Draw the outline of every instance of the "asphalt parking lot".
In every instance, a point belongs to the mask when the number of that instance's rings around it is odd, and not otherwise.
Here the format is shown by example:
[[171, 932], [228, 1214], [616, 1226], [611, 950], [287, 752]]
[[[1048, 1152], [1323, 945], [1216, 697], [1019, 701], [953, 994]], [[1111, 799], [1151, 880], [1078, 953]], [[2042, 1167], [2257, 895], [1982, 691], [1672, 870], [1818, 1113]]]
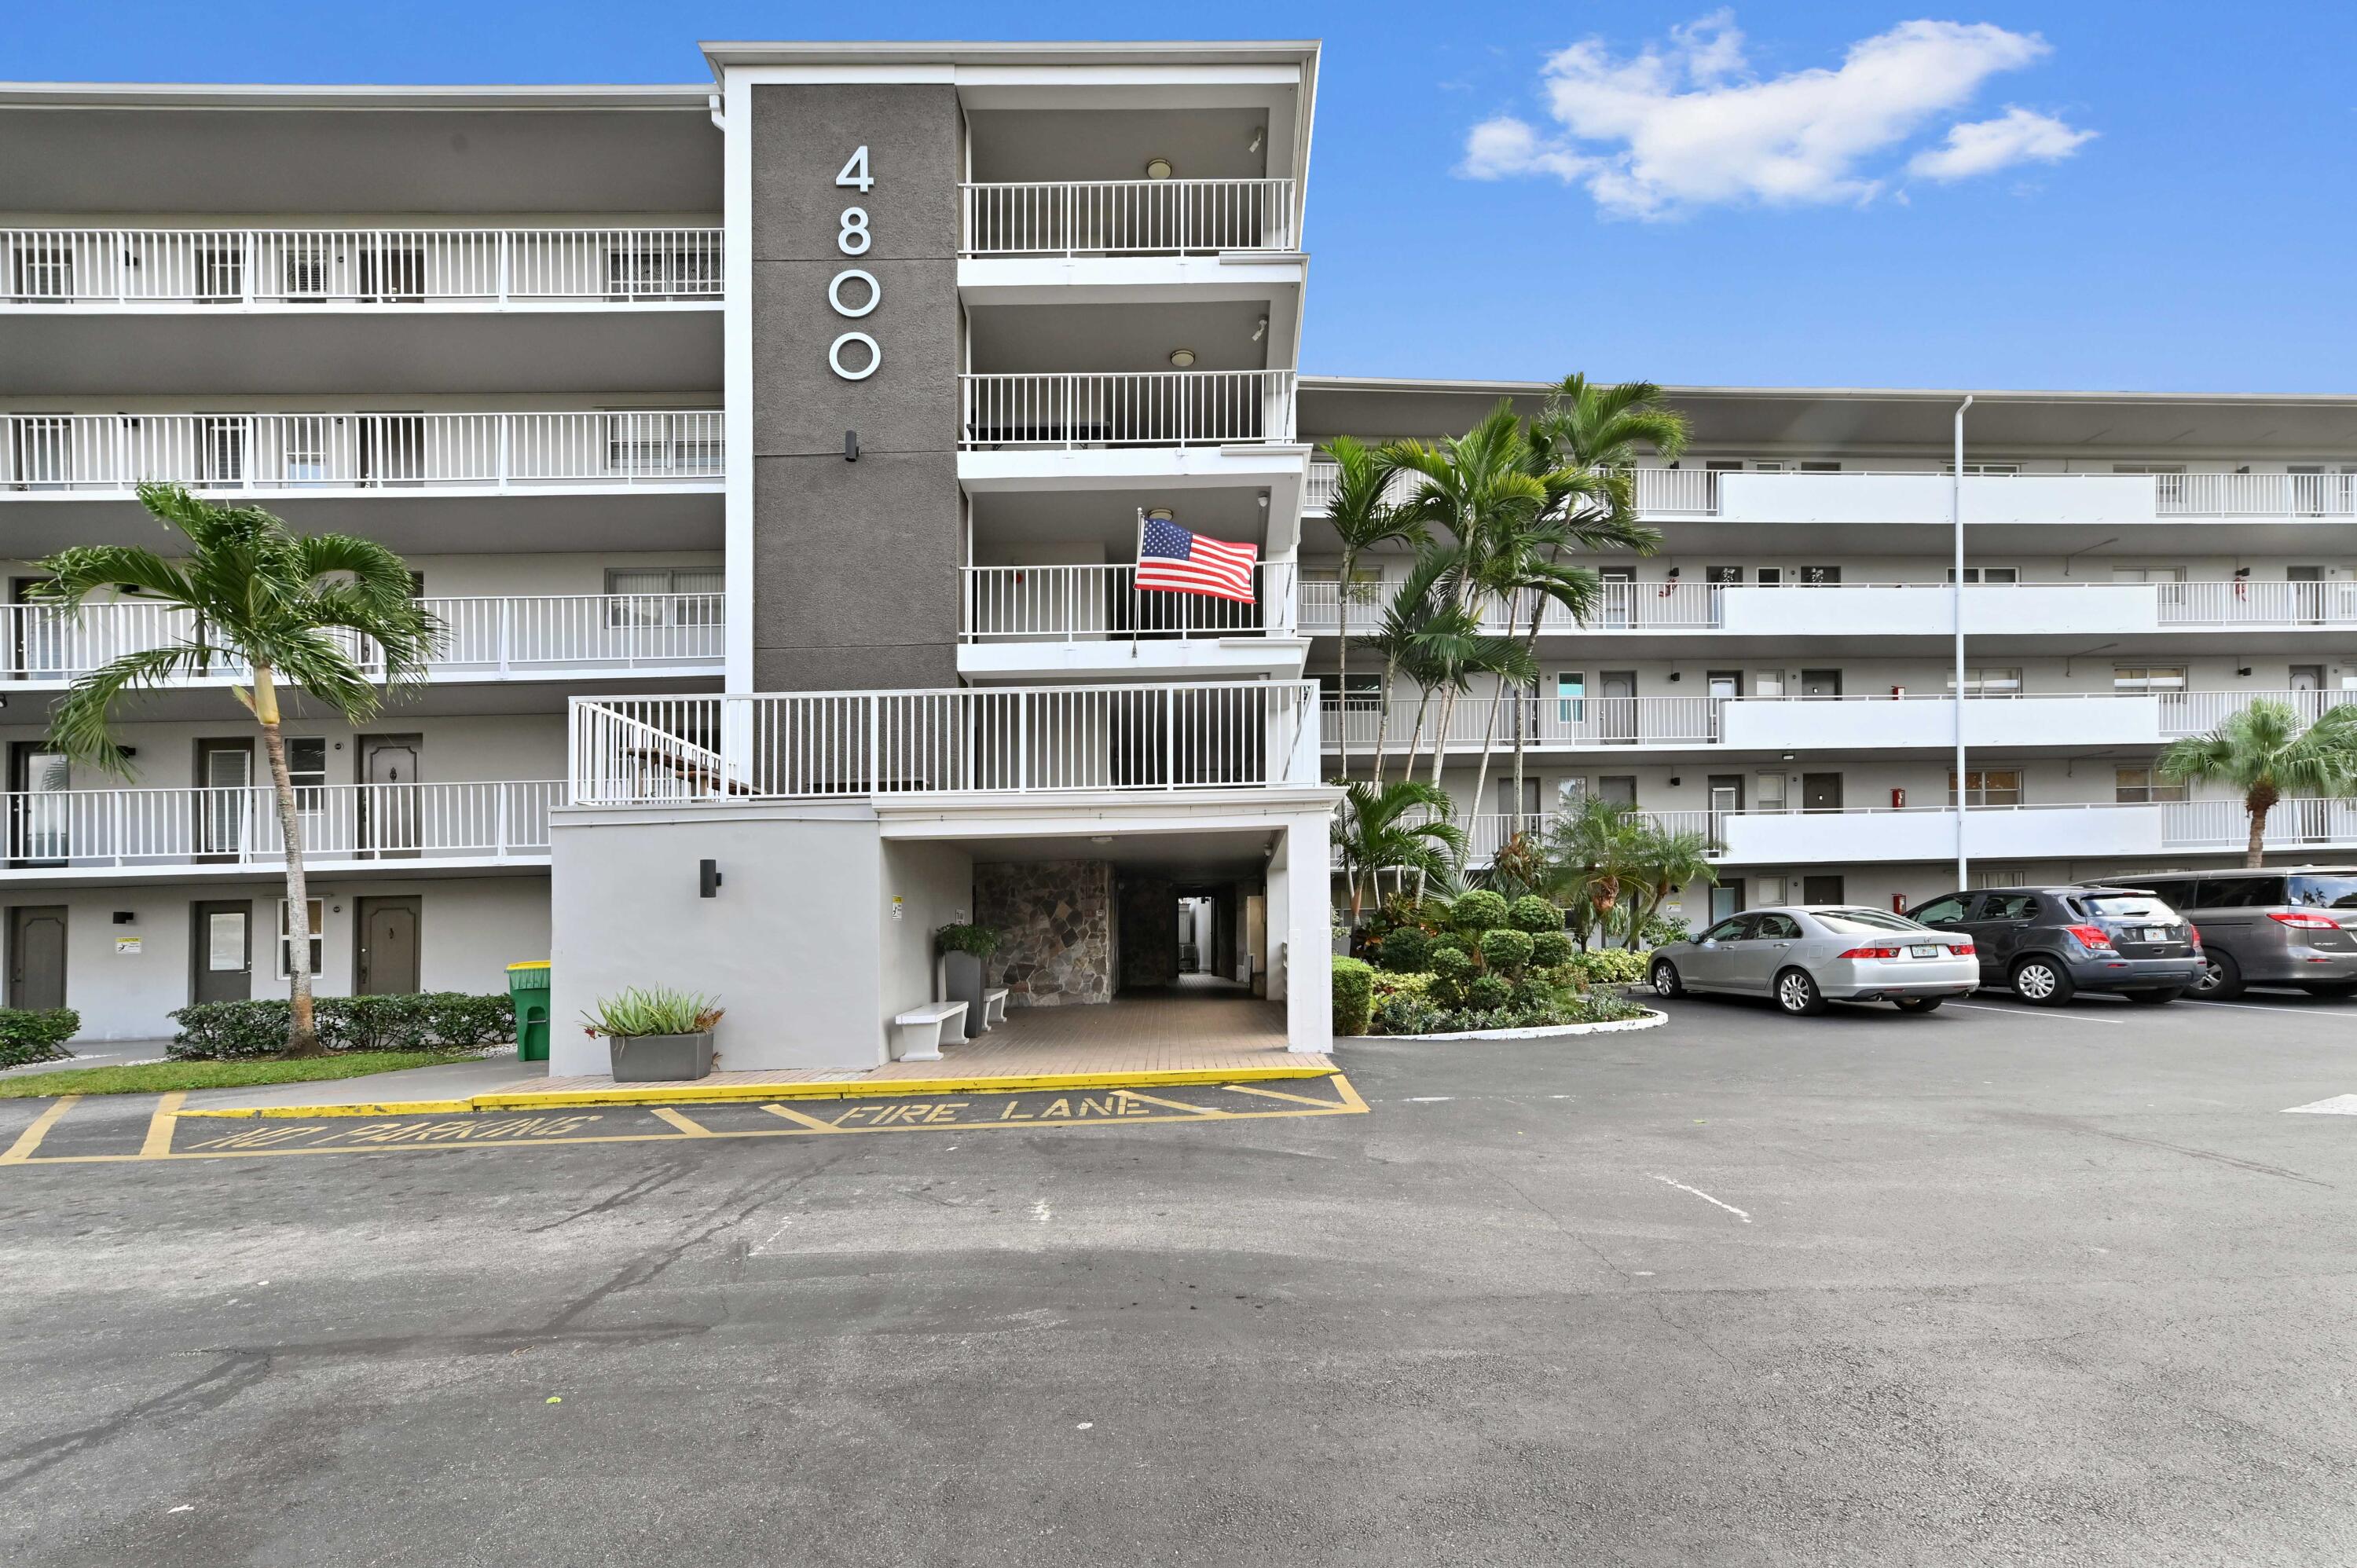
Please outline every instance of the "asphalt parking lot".
[[[1034, 1125], [942, 1122], [756, 1137], [758, 1107], [616, 1139], [322, 1135], [311, 1157], [191, 1157], [193, 1121], [147, 1159], [154, 1101], [85, 1101], [52, 1122], [30, 1161], [0, 1166], [0, 1559], [12, 1564], [1195, 1563], [2343, 1563], [2357, 1558], [2356, 1327], [2357, 1115], [2292, 1112], [2357, 1093], [2357, 1004], [2255, 993], [2234, 1004], [2084, 1003], [2053, 1013], [1985, 995], [1921, 1017], [1874, 1007], [1789, 1020], [1758, 1002], [1682, 998], [1663, 1028], [1558, 1044], [1379, 1045], [1343, 1051], [1348, 1084], [1297, 1114], [1232, 1115], [1243, 1094]], [[43, 1103], [4, 1101], [0, 1147], [16, 1146]]]

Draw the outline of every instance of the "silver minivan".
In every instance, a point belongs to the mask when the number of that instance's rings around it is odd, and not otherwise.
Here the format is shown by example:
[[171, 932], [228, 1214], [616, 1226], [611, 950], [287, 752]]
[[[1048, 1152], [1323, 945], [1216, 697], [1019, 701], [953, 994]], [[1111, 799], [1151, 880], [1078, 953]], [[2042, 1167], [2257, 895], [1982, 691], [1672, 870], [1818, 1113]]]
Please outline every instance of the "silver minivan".
[[2357, 994], [2357, 866], [2317, 866], [2182, 872], [2124, 879], [2152, 892], [2195, 924], [2207, 966], [2190, 995], [2222, 1001], [2240, 994], [2247, 985], [2288, 986], [2324, 997]]

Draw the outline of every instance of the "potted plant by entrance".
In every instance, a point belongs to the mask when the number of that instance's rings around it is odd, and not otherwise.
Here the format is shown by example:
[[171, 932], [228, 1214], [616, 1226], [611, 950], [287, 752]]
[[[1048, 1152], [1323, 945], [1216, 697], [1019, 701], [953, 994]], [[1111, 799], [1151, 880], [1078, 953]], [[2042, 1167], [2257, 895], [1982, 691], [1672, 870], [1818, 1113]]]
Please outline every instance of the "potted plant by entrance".
[[658, 988], [632, 988], [597, 1002], [595, 1014], [583, 1015], [587, 1035], [608, 1037], [612, 1077], [619, 1082], [699, 1079], [714, 1070], [713, 1028], [725, 1013], [707, 997]]
[[984, 1032], [985, 961], [1000, 943], [1000, 935], [995, 928], [974, 924], [951, 924], [941, 928], [936, 937], [944, 958], [946, 1000], [967, 1002], [964, 1030], [969, 1039]]

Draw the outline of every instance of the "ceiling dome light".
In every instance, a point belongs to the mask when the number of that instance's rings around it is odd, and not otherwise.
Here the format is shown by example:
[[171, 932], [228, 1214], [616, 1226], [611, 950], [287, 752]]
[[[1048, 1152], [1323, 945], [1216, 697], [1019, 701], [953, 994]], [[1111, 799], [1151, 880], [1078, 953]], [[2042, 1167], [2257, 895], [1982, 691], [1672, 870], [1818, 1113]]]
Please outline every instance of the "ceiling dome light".
[[1146, 509], [1145, 515], [1148, 521], [1168, 522], [1174, 521], [1176, 512], [1166, 505]]
[[1166, 180], [1173, 177], [1175, 166], [1167, 157], [1157, 156], [1147, 158], [1145, 165], [1145, 175], [1150, 180]]
[[1193, 349], [1182, 347], [1173, 349], [1168, 356], [1169, 364], [1181, 370], [1189, 369], [1195, 362], [1197, 355]]

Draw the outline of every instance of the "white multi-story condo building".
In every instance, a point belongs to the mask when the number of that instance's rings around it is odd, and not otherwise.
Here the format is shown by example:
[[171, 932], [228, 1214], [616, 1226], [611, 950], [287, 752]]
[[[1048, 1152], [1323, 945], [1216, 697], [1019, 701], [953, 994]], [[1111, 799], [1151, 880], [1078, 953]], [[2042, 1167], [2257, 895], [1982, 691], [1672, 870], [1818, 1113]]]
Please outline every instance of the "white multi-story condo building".
[[[1582, 794], [1618, 800], [1709, 837], [1720, 880], [1681, 900], [1688, 919], [1784, 899], [1909, 904], [1953, 888], [1961, 848], [1975, 886], [2083, 878], [2240, 855], [2247, 832], [2240, 800], [2157, 779], [2157, 755], [2258, 697], [2277, 697], [2309, 715], [2357, 698], [2357, 399], [1979, 392], [1964, 414], [1967, 449], [1959, 477], [1952, 441], [1964, 392], [1673, 387], [1666, 395], [1694, 433], [1688, 451], [1635, 474], [1639, 512], [1663, 538], [1655, 553], [1587, 558], [1605, 579], [1600, 612], [1583, 626], [1550, 608], [1540, 618], [1538, 690], [1508, 694], [1481, 799], [1473, 799], [1494, 683], [1458, 701], [1441, 772], [1481, 859]], [[1331, 529], [1307, 528], [1300, 618], [1323, 680], [1329, 767], [1348, 732], [1362, 778], [1383, 724], [1395, 778], [1418, 711], [1415, 687], [1394, 691], [1385, 715], [1364, 653], [1337, 690], [1340, 590]], [[1304, 436], [1379, 438], [1465, 430], [1501, 397], [1534, 412], [1543, 387], [1310, 378], [1300, 393]], [[2267, 824], [2268, 847], [2283, 859], [2344, 858], [2357, 848], [2357, 802], [2287, 800]], [[1353, 627], [1368, 629], [1405, 559], [1397, 553], [1359, 565]], [[1312, 465], [1310, 510], [1323, 515], [1332, 471]], [[1959, 599], [1967, 639], [1960, 694], [1953, 639]], [[1960, 507], [1965, 555], [1959, 596], [1953, 548]], [[1518, 735], [1525, 756], [1519, 800], [1509, 757]], [[1966, 762], [1956, 778], [1958, 695]]]
[[[1534, 409], [1539, 387], [1297, 378], [1315, 45], [710, 45], [714, 83], [675, 88], [381, 89], [16, 87], [0, 92], [0, 541], [11, 591], [0, 660], [9, 836], [0, 871], [8, 1002], [79, 1007], [90, 1036], [148, 1036], [188, 1001], [273, 994], [307, 961], [322, 992], [498, 989], [508, 961], [553, 957], [560, 1019], [624, 984], [686, 986], [726, 1003], [726, 1066], [864, 1066], [889, 1049], [889, 1019], [938, 995], [933, 932], [958, 920], [995, 925], [1016, 1005], [1099, 1002], [1194, 970], [1280, 1003], [1296, 1048], [1329, 1041], [1330, 776], [1416, 704], [1336, 688], [1340, 598], [1316, 443], [1463, 431], [1501, 395]], [[1584, 790], [1679, 816], [1712, 835], [1722, 883], [1685, 909], [1793, 897], [1883, 900], [1943, 888], [1962, 840], [1980, 878], [2076, 875], [2226, 854], [2242, 842], [2233, 801], [2178, 798], [2149, 771], [2160, 746], [2266, 691], [2317, 707], [2357, 685], [2357, 401], [1979, 393], [1964, 476], [1966, 772], [1953, 768], [1948, 448], [1954, 393], [1686, 389], [1694, 447], [1638, 478], [1660, 553], [1610, 560], [1598, 618], [1542, 627], [1542, 687], [1504, 705], [1527, 772], [1471, 793], [1488, 704], [1460, 701], [1445, 766], [1482, 857], [1511, 830]], [[300, 529], [365, 532], [406, 554], [449, 637], [425, 687], [359, 732], [300, 711], [290, 725], [318, 934], [307, 956], [286, 950], [276, 832], [231, 672], [148, 695], [125, 719], [132, 779], [71, 767], [45, 743], [46, 705], [78, 672], [178, 634], [162, 607], [125, 593], [71, 619], [24, 600], [42, 554], [80, 541], [170, 544], [132, 494], [147, 478], [271, 508]], [[1255, 603], [1138, 591], [1139, 530], [1154, 517], [1260, 553]], [[2288, 801], [2272, 842], [2288, 854], [2352, 846], [2351, 807]], [[560, 1028], [555, 1068], [589, 1069], [598, 1047]]]

